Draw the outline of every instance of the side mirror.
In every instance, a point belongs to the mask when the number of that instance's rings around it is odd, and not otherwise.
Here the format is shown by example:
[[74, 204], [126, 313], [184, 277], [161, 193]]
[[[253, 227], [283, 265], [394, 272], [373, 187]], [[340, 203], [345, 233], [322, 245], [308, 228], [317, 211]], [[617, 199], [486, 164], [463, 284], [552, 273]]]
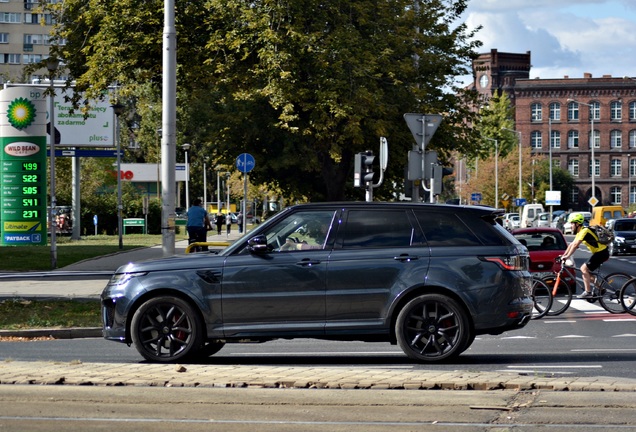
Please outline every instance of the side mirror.
[[248, 240], [248, 250], [252, 253], [265, 253], [269, 251], [269, 248], [267, 244], [267, 238], [263, 235], [258, 235]]

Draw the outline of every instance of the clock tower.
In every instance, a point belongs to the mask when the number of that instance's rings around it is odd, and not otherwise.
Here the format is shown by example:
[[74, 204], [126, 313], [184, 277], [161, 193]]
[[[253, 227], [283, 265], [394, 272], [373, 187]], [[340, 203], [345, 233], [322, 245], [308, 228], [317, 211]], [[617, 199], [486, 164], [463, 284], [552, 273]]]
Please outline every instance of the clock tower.
[[474, 81], [474, 88], [487, 99], [504, 91], [508, 92], [512, 97], [512, 92], [516, 79], [528, 79], [531, 66], [531, 53], [529, 51], [524, 54], [512, 53], [501, 53], [496, 49], [492, 49], [490, 52], [481, 54], [474, 60], [472, 65]]

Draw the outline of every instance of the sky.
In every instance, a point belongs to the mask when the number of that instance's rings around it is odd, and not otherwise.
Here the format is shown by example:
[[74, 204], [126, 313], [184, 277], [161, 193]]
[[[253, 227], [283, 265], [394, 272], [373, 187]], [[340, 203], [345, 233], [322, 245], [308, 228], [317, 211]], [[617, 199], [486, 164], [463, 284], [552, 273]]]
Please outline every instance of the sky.
[[615, 77], [636, 76], [636, 0], [469, 0], [467, 11], [463, 17], [469, 28], [483, 27], [476, 35], [484, 44], [477, 52], [484, 53], [496, 48], [500, 52], [524, 53], [531, 50], [531, 65], [530, 78], [561, 78], [567, 75], [571, 78], [582, 77], [586, 71], [597, 77], [610, 74]]

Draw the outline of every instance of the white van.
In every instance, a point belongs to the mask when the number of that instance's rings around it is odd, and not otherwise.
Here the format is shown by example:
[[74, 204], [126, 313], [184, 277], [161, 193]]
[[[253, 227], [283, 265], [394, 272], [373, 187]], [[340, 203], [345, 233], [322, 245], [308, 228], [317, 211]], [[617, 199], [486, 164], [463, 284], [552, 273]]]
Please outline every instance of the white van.
[[544, 208], [542, 204], [528, 204], [524, 205], [521, 213], [521, 217], [520, 228], [524, 228], [531, 227], [533, 220], [537, 217], [539, 213], [544, 213]]

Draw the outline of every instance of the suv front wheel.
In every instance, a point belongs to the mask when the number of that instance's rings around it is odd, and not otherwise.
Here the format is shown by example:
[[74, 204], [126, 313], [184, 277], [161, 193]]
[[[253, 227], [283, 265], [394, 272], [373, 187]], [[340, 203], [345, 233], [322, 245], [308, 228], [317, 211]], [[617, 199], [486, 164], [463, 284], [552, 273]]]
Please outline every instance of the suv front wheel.
[[463, 309], [451, 298], [438, 294], [426, 294], [417, 297], [408, 302], [398, 315], [396, 323], [396, 333], [398, 344], [408, 357], [420, 361], [431, 362], [440, 361], [457, 356], [467, 349], [472, 342], [470, 326]]

